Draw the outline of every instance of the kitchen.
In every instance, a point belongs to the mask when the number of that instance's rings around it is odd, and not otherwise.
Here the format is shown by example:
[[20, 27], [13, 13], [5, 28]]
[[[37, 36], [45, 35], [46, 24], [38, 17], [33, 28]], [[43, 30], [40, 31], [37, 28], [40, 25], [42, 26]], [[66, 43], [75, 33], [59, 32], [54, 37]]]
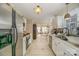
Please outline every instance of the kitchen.
[[50, 55], [55, 56], [79, 56], [79, 3], [49, 3], [51, 4], [47, 3], [16, 3], [0, 3], [0, 56], [8, 56], [6, 55], [11, 56], [27, 56], [29, 55], [34, 56], [39, 55], [37, 56], [41, 55], [42, 57], [42, 55], [46, 56]]

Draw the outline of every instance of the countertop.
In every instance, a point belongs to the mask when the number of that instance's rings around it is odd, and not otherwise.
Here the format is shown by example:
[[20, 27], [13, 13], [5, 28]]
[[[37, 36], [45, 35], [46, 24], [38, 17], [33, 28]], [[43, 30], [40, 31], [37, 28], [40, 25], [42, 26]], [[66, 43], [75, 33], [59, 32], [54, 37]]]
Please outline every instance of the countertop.
[[71, 43], [79, 47], [79, 37], [71, 36], [66, 36], [66, 37], [70, 43]]
[[[69, 40], [66, 41], [62, 39], [60, 39], [68, 43], [69, 44], [79, 48], [79, 37], [71, 36], [67, 36], [65, 37]], [[57, 39], [59, 37], [55, 37], [57, 36], [53, 34], [48, 34], [54, 38], [52, 39]]]

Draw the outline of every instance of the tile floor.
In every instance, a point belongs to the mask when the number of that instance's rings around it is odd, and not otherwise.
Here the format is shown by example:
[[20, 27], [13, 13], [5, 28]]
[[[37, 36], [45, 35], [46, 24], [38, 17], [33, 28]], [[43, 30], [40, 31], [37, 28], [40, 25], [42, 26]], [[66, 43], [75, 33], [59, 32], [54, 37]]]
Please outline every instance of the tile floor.
[[37, 39], [35, 40], [33, 40], [32, 44], [29, 46], [26, 52], [26, 55], [29, 56], [54, 56], [54, 54], [51, 50], [48, 45], [47, 36], [45, 35], [39, 35], [41, 34], [37, 35]]

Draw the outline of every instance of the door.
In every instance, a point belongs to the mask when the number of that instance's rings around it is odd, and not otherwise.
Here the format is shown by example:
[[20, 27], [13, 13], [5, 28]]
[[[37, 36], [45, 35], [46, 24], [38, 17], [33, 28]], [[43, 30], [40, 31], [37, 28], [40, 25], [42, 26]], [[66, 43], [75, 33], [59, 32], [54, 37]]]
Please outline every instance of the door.
[[33, 38], [35, 41], [36, 38], [37, 33], [36, 35], [37, 32], [37, 28], [36, 24], [33, 24]]

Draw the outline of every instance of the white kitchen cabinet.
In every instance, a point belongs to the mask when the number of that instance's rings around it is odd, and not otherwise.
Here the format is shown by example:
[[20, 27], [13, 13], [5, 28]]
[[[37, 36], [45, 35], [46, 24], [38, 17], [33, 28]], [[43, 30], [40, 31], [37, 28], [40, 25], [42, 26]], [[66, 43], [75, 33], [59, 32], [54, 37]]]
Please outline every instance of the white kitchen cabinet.
[[57, 47], [57, 54], [58, 56], [62, 56], [64, 53], [64, 48], [63, 50], [64, 47], [62, 43], [60, 42]]
[[64, 54], [62, 55], [67, 56], [77, 56], [78, 54], [77, 55], [77, 50], [70, 47], [71, 46], [67, 46], [63, 45], [67, 48], [64, 49]]
[[54, 39], [52, 43], [54, 44], [52, 44], [52, 48], [55, 54], [56, 54], [57, 50], [56, 46], [57, 48], [56, 43], [56, 41]]
[[62, 56], [64, 53], [63, 49], [64, 47], [63, 43], [60, 43], [63, 41], [58, 40], [60, 38], [56, 38], [58, 39], [56, 40], [55, 41], [55, 52], [57, 56]]
[[57, 28], [62, 28], [66, 27], [66, 21], [65, 21], [63, 16], [57, 16]]
[[61, 45], [62, 45], [60, 41], [54, 39], [58, 39], [60, 38], [53, 37], [52, 44], [52, 48], [54, 52], [55, 50], [55, 54], [58, 55], [62, 55], [62, 49]]
[[27, 44], [26, 39], [26, 35], [23, 39], [23, 56], [27, 55], [26, 54], [26, 42]]
[[53, 37], [52, 42], [52, 49], [57, 56], [78, 56], [79, 54], [79, 48], [78, 48], [67, 41], [62, 40], [59, 38], [52, 36]]

